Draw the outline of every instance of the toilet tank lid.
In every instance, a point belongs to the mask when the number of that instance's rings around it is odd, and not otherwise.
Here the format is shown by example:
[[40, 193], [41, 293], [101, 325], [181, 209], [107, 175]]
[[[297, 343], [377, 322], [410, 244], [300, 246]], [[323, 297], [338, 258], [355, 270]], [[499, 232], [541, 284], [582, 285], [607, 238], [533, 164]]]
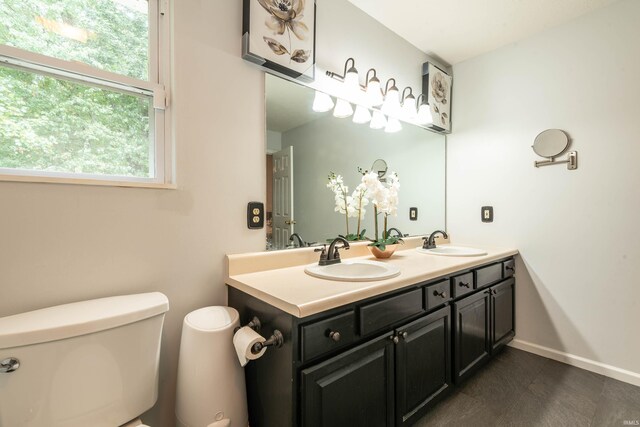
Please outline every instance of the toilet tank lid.
[[165, 313], [169, 308], [167, 296], [159, 292], [109, 297], [72, 303], [42, 309], [6, 317], [0, 318], [0, 349], [30, 345], [69, 338], [109, 329], [128, 324]]

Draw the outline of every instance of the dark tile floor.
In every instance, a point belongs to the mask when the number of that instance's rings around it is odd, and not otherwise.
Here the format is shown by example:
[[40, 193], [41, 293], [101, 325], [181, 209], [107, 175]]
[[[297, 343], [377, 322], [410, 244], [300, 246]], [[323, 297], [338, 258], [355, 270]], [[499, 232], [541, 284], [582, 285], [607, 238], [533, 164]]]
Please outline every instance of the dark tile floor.
[[415, 427], [448, 426], [492, 427], [501, 426], [541, 426], [558, 427], [581, 426], [598, 427], [640, 425], [640, 388], [587, 371], [516, 349], [508, 347], [416, 423]]

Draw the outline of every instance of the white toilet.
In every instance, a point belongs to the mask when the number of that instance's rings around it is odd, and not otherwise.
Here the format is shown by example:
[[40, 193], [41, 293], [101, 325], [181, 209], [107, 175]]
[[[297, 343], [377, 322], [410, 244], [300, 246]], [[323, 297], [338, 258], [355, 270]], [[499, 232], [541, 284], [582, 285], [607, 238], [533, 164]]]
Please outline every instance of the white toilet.
[[138, 417], [153, 406], [157, 399], [159, 356], [164, 315], [169, 309], [166, 295], [156, 292], [142, 294], [105, 298], [63, 305], [11, 316], [0, 318], [0, 427], [92, 427], [143, 426]]

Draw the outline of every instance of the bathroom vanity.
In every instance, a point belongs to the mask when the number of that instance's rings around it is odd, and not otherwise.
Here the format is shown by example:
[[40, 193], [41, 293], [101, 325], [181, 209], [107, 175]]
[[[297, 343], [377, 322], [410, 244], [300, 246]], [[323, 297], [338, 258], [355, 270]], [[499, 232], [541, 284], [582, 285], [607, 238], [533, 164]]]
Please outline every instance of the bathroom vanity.
[[[261, 320], [261, 335], [268, 337], [276, 328], [285, 336], [282, 347], [269, 349], [263, 357], [247, 364], [246, 375], [251, 426], [392, 426], [411, 425], [458, 384], [470, 376], [514, 337], [515, 250], [488, 250], [487, 255], [476, 257], [443, 257], [420, 254], [408, 247], [387, 261], [398, 264], [402, 272], [398, 277], [377, 282], [337, 282], [310, 277], [303, 272], [304, 266], [280, 264], [275, 269], [260, 271], [259, 264], [268, 264], [265, 257], [255, 260], [229, 258], [229, 305], [239, 310], [242, 325], [247, 324], [255, 315]], [[290, 263], [303, 263], [314, 255], [309, 251]]]

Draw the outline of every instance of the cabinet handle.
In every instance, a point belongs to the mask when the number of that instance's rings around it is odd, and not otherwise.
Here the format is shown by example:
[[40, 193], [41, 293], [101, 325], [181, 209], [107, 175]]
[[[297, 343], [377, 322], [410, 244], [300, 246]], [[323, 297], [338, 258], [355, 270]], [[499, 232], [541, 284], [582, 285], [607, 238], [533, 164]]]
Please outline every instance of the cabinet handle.
[[402, 337], [402, 338], [406, 340], [408, 336], [408, 332], [404, 331], [405, 332], [401, 332], [400, 334]]
[[469, 288], [470, 286], [470, 284], [469, 283], [459, 282], [459, 286], [462, 287], [464, 287]]
[[509, 266], [505, 266], [505, 270], [515, 271], [514, 267]]
[[442, 298], [446, 298], [447, 296], [445, 291], [438, 292], [437, 290], [434, 290], [433, 295], [436, 296], [440, 296]]
[[394, 344], [398, 344], [399, 340], [398, 336], [396, 335], [391, 335], [393, 336], [389, 336], [389, 338]]
[[341, 338], [341, 334], [337, 331], [330, 331], [329, 334], [329, 338], [335, 342], [339, 342]]

